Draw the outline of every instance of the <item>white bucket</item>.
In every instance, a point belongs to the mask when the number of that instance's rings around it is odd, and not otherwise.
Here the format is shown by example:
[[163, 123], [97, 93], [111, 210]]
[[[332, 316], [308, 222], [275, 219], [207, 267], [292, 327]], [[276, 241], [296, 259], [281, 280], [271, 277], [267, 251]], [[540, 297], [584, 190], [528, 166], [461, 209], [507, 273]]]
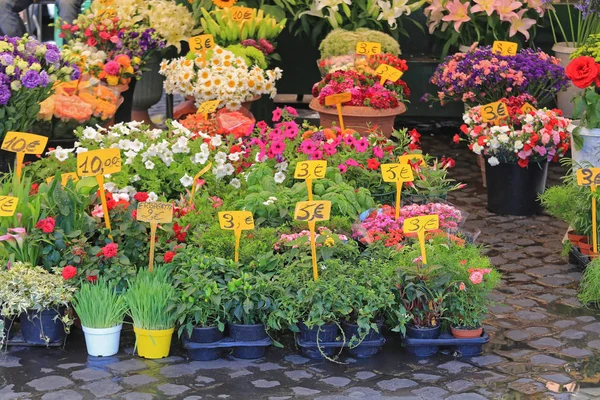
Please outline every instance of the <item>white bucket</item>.
[[89, 355], [97, 357], [115, 355], [119, 350], [120, 335], [122, 328], [122, 324], [114, 327], [101, 329], [89, 328], [82, 326], [85, 336], [87, 350]]
[[[557, 93], [557, 107], [563, 111], [563, 115], [568, 118], [572, 118], [573, 116], [574, 105], [572, 99], [576, 96], [581, 93], [583, 89], [578, 88], [570, 83], [568, 84], [567, 89]], [[554, 52], [556, 57], [560, 59], [561, 65], [562, 67], [566, 68], [570, 61], [570, 55], [577, 49], [566, 42], [555, 43], [552, 49]]]
[[600, 167], [600, 128], [590, 129], [580, 127], [577, 132], [583, 138], [583, 145], [581, 149], [577, 149], [571, 137], [571, 145], [572, 157], [575, 162], [581, 165], [586, 166], [590, 165], [594, 167]]

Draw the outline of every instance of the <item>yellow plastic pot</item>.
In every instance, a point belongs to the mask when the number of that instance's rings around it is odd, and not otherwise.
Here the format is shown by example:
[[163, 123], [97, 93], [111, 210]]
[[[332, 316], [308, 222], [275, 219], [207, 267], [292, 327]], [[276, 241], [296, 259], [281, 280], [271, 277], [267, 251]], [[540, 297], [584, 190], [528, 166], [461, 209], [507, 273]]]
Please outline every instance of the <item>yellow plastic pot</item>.
[[134, 327], [134, 331], [136, 336], [136, 343], [138, 354], [141, 357], [152, 359], [158, 359], [167, 357], [169, 354], [172, 336], [174, 332], [174, 328], [163, 330], [148, 330]]

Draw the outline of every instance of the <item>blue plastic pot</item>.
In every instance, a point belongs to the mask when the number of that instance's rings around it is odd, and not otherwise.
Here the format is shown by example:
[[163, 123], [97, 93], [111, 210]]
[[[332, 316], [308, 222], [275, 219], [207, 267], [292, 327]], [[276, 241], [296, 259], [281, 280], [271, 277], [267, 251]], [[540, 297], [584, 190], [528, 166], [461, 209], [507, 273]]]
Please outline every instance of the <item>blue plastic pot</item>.
[[5, 317], [0, 317], [0, 318], [3, 322], [4, 329], [3, 327], [4, 335], [5, 340], [11, 339], [14, 335], [14, 329], [11, 329], [14, 323], [14, 319], [10, 319]]
[[[59, 311], [53, 309], [49, 309], [40, 311], [30, 310], [20, 315], [21, 330], [24, 340], [28, 343], [38, 345], [45, 345], [51, 343], [59, 343], [64, 341], [66, 337], [65, 327], [60, 319], [64, 309], [60, 308]], [[44, 340], [48, 337], [48, 341]]]
[[[246, 325], [234, 324], [230, 323], [229, 326], [230, 337], [235, 341], [248, 342], [259, 341], [268, 337], [264, 324]], [[264, 357], [266, 350], [266, 346], [244, 346], [242, 347], [234, 347], [233, 356], [237, 358], [248, 359], [255, 359]]]
[[[220, 341], [223, 337], [223, 333], [215, 326], [211, 327], [194, 327], [191, 335], [188, 340], [193, 343], [212, 343]], [[221, 357], [222, 353], [222, 348], [188, 348], [187, 350], [189, 359], [196, 361], [206, 361], [215, 360]]]
[[[327, 324], [310, 328], [304, 323], [300, 322], [298, 326], [300, 330], [300, 334], [301, 340], [308, 342], [334, 342], [338, 333], [338, 324]], [[338, 349], [329, 347], [330, 348], [320, 348], [303, 347], [302, 352], [304, 355], [312, 359], [323, 359], [323, 354], [329, 357], [333, 355]]]
[[[440, 331], [440, 326], [432, 328], [417, 328], [414, 326], [406, 326], [406, 336], [417, 339], [435, 339], [439, 337]], [[407, 346], [408, 352], [418, 357], [428, 357], [436, 354], [438, 350], [438, 346]]]
[[[366, 346], [361, 343], [357, 346], [353, 348], [349, 347], [348, 349], [349, 353], [358, 358], [368, 358], [378, 353], [380, 347], [372, 346]], [[354, 336], [360, 339], [359, 328], [357, 324], [354, 324], [343, 321], [342, 326], [346, 339], [349, 342], [353, 336]], [[362, 342], [367, 342], [382, 339], [382, 322], [377, 323], [379, 333], [372, 329], [367, 333]]]

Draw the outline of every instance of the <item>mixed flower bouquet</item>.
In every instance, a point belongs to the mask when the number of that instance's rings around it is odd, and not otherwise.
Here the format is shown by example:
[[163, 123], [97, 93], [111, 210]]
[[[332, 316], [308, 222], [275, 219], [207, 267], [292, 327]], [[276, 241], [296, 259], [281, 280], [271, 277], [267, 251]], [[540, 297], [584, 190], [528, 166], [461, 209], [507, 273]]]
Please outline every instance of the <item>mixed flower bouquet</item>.
[[250, 65], [242, 58], [230, 51], [219, 46], [215, 46], [214, 50], [208, 51], [204, 57], [190, 53], [187, 57], [182, 57], [169, 61], [164, 60], [161, 64], [160, 73], [166, 77], [164, 84], [165, 91], [169, 94], [179, 94], [186, 97], [194, 97], [197, 106], [208, 100], [221, 100], [220, 106], [224, 106], [232, 110], [238, 110], [244, 102], [250, 101], [262, 95], [269, 95], [272, 99], [276, 93], [275, 82], [281, 78], [282, 71], [278, 68], [266, 71], [257, 65]]
[[503, 56], [492, 53], [491, 46], [483, 46], [466, 53], [457, 53], [448, 57], [437, 68], [430, 82], [439, 88], [437, 97], [427, 94], [423, 99], [434, 101], [438, 100], [443, 104], [454, 101], [461, 101], [470, 106], [481, 105], [496, 101], [509, 95], [514, 96], [527, 93], [533, 96], [539, 104], [545, 104], [567, 85], [567, 79], [558, 59], [550, 56], [543, 52], [530, 49], [521, 50], [514, 56]]
[[469, 46], [474, 43], [485, 45], [490, 45], [496, 40], [506, 40], [520, 34], [526, 41], [530, 40], [530, 30], [535, 31], [535, 26], [538, 20], [543, 18], [546, 11], [553, 9], [551, 0], [528, 0], [523, 2], [507, 0], [428, 0], [429, 5], [424, 9], [430, 34], [443, 38], [445, 43], [443, 53], [444, 57], [451, 46], [465, 45]]
[[[562, 117], [562, 112], [558, 110], [539, 109], [525, 113], [519, 107], [511, 107], [511, 115], [497, 122], [482, 122], [481, 105], [470, 109], [462, 116], [465, 123], [461, 126], [461, 130], [469, 144], [469, 149], [476, 154], [485, 156], [489, 164], [493, 166], [503, 163], [517, 163], [521, 168], [526, 168], [530, 162], [556, 161], [565, 155], [569, 148], [570, 142], [570, 134], [574, 128], [569, 119]], [[501, 99], [506, 103], [524, 103], [514, 99]]]
[[57, 47], [52, 44], [43, 44], [28, 36], [11, 38], [4, 36], [0, 38], [0, 142], [7, 131], [19, 131], [28, 132], [35, 122], [40, 109], [40, 104], [50, 96], [55, 82], [74, 80], [78, 79], [80, 75], [79, 69], [63, 59]]

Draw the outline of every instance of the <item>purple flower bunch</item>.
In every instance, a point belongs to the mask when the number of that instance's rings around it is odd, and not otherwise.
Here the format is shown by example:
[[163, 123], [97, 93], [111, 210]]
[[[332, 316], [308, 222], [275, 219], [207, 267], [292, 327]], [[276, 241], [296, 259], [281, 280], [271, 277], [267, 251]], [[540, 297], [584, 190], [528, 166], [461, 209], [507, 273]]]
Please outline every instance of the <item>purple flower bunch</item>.
[[[142, 65], [148, 60], [154, 51], [165, 48], [167, 44], [165, 39], [162, 38], [154, 28], [129, 29], [120, 31], [118, 35], [119, 41], [116, 45], [114, 55], [123, 54], [127, 55], [133, 61], [136, 57], [142, 61]], [[140, 63], [132, 62], [132, 64], [137, 76], [141, 73]]]
[[496, 101], [507, 96], [517, 96], [523, 94], [530, 94], [542, 105], [550, 100], [559, 91], [567, 85], [568, 81], [565, 72], [558, 59], [543, 52], [530, 49], [521, 50], [515, 56], [503, 56], [492, 53], [491, 46], [483, 46], [466, 53], [459, 53], [449, 56], [439, 65], [429, 82], [440, 88], [436, 97], [426, 93], [423, 100], [430, 100], [439, 101], [443, 104], [453, 101], [461, 101], [470, 106], [481, 105]]
[[584, 20], [589, 16], [593, 16], [600, 17], [600, 1], [596, 0], [581, 0], [573, 6], [580, 11]]

